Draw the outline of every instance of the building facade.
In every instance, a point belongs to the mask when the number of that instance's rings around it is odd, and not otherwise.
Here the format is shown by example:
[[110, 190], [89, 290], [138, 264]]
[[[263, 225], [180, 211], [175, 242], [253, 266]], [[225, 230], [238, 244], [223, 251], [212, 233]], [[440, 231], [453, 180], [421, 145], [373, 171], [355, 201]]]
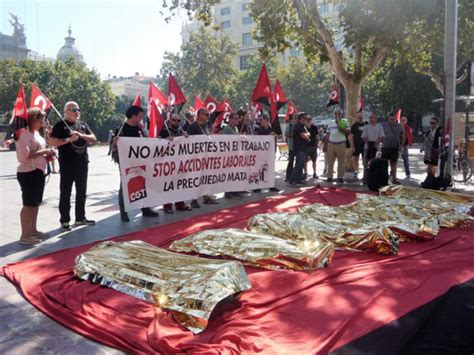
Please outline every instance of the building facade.
[[[252, 35], [255, 25], [250, 15], [249, 6], [250, 1], [246, 0], [222, 0], [217, 4], [213, 6], [213, 15], [214, 27], [219, 29], [213, 33], [217, 36], [226, 36], [237, 44], [237, 54], [233, 59], [233, 63], [236, 68], [243, 70], [248, 69], [249, 60], [251, 56], [258, 54], [258, 49], [262, 47], [262, 44], [254, 40]], [[322, 1], [319, 5], [320, 14], [325, 20], [330, 28], [338, 28], [339, 5]], [[302, 51], [295, 46], [282, 53], [276, 53], [278, 62], [285, 67], [288, 66], [291, 57], [303, 57]], [[182, 39], [185, 44], [189, 39], [189, 34], [198, 31], [201, 25], [198, 22], [194, 21], [183, 26], [182, 33]], [[337, 49], [342, 49], [343, 31], [336, 31], [335, 40], [335, 45]]]
[[114, 77], [105, 81], [110, 85], [110, 86], [114, 95], [119, 96], [124, 96], [132, 98], [139, 94], [146, 97], [148, 94], [149, 86], [149, 82], [155, 80], [155, 78], [141, 75], [139, 73], [135, 73], [135, 75], [130, 77]]
[[28, 58], [28, 54], [30, 51], [26, 45], [26, 37], [24, 31], [24, 26], [19, 23], [19, 17], [12, 14], [10, 14], [12, 19], [9, 21], [13, 28], [13, 35], [7, 35], [0, 33], [0, 59], [6, 59], [23, 60]]

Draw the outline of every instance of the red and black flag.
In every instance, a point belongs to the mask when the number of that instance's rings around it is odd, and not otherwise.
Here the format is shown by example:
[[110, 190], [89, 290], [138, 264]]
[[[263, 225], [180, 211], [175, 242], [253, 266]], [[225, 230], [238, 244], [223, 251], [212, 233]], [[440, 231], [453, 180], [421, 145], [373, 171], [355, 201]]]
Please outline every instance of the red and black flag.
[[228, 103], [228, 98], [227, 98], [219, 104], [216, 110], [215, 114], [217, 114], [216, 118], [214, 119], [212, 124], [214, 128], [220, 127], [222, 123], [228, 121], [228, 117], [233, 111], [233, 110], [229, 102]]
[[340, 104], [339, 103], [339, 94], [338, 87], [337, 83], [335, 83], [331, 91], [328, 102], [326, 105], [326, 108], [328, 108], [332, 106]]
[[252, 95], [252, 102], [256, 103], [257, 102], [261, 103], [265, 105], [270, 106], [271, 102], [272, 89], [270, 81], [265, 64], [263, 64], [261, 71]]
[[30, 104], [30, 108], [35, 107], [45, 111], [49, 110], [52, 106], [51, 102], [50, 101], [41, 91], [36, 85], [32, 85], [31, 91]]
[[194, 106], [190, 106], [189, 110], [190, 114], [191, 112], [194, 116], [200, 108], [204, 107], [204, 102], [196, 95], [195, 94]]
[[140, 107], [141, 109], [142, 105], [141, 100], [141, 95], [139, 94], [137, 94], [132, 104], [132, 106]]
[[[167, 99], [165, 95], [150, 81], [148, 99], [148, 110], [147, 114], [150, 120], [149, 127], [149, 137], [157, 137], [161, 130], [157, 132], [156, 128], [165, 120], [165, 109], [167, 105]], [[153, 112], [154, 107], [156, 108], [156, 112]]]
[[11, 130], [13, 133], [13, 139], [18, 140], [23, 128], [25, 128], [27, 124], [28, 116], [26, 103], [24, 89], [23, 84], [20, 84], [20, 88], [17, 94], [10, 122]]
[[168, 89], [168, 108], [169, 112], [180, 113], [183, 106], [186, 102], [186, 99], [182, 91], [176, 81], [173, 75], [169, 72]]
[[294, 104], [293, 100], [289, 99], [291, 100], [288, 100], [287, 112], [286, 113], [285, 121], [288, 122], [289, 120], [290, 115], [296, 114], [298, 112], [296, 106]]
[[276, 80], [276, 82], [274, 90], [274, 96], [277, 107], [277, 111], [287, 103], [287, 100], [284, 93], [280, 83], [279, 80]]

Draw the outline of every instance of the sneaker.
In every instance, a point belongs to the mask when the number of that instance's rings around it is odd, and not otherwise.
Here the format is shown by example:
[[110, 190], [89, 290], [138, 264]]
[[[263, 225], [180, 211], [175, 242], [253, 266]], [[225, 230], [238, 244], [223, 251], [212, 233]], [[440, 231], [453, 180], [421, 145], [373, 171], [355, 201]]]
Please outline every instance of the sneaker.
[[129, 213], [125, 213], [121, 214], [121, 220], [124, 222], [130, 222], [130, 220], [128, 214]]
[[95, 225], [95, 221], [86, 219], [85, 217], [84, 219], [80, 221], [76, 221], [75, 224], [76, 226], [87, 225]]
[[313, 175], [313, 179], [318, 179], [319, 178], [317, 174], [314, 173]]
[[192, 208], [199, 208], [201, 207], [197, 200], [192, 200], [191, 205]]
[[216, 205], [220, 203], [216, 200], [210, 197], [206, 199], [202, 202], [205, 204]]
[[280, 192], [280, 190], [279, 189], [275, 187], [271, 187], [269, 190], [269, 191], [274, 192]]
[[338, 178], [337, 181], [337, 183], [344, 183], [344, 179], [342, 178]]
[[401, 182], [399, 180], [395, 179], [392, 181], [392, 184], [399, 185], [401, 185]]
[[258, 193], [262, 192], [261, 191], [261, 189], [254, 189], [253, 192]]
[[410, 180], [411, 179], [411, 175], [409, 174], [407, 174], [406, 177], [406, 179]]
[[69, 223], [65, 222], [67, 223], [62, 223], [61, 226], [61, 230], [64, 231], [71, 231], [72, 229]]

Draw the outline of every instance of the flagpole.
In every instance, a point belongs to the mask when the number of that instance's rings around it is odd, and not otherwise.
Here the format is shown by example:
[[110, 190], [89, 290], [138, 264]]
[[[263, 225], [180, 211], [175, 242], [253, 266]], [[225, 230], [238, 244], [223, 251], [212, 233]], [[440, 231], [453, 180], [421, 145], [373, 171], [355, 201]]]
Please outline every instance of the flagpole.
[[55, 112], [56, 112], [70, 132], [71, 134], [72, 132], [72, 130], [67, 123], [63, 117], [59, 112], [51, 101], [50, 102], [51, 106]]

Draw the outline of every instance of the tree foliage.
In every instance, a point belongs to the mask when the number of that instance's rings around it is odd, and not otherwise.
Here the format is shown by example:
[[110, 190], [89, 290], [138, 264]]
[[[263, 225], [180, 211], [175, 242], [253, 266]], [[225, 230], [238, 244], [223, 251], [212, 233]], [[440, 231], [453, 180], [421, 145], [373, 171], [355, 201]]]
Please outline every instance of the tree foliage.
[[183, 44], [179, 53], [174, 53], [166, 52], [160, 72], [162, 85], [159, 87], [163, 90], [167, 90], [167, 78], [169, 72], [173, 72], [179, 84], [189, 99], [193, 95], [197, 95], [203, 98], [209, 94], [217, 98], [222, 98], [235, 95], [235, 89], [234, 87], [237, 75], [237, 71], [232, 64], [232, 59], [236, 52], [236, 45], [230, 41], [227, 37], [215, 37], [208, 28], [201, 28], [199, 32], [190, 34], [190, 40]]
[[[81, 107], [81, 119], [85, 120], [96, 133], [103, 134], [102, 126], [113, 114], [115, 106], [115, 100], [109, 85], [102, 81], [98, 73], [71, 59], [65, 62], [58, 61], [54, 63], [44, 62], [38, 62], [27, 60], [18, 62], [11, 60], [0, 60], [0, 112], [11, 111], [21, 82], [24, 84], [26, 89], [27, 105], [32, 84], [37, 85], [56, 107], [58, 111], [62, 113], [63, 105], [70, 100], [76, 101]], [[59, 119], [58, 115], [52, 114], [53, 120]]]

